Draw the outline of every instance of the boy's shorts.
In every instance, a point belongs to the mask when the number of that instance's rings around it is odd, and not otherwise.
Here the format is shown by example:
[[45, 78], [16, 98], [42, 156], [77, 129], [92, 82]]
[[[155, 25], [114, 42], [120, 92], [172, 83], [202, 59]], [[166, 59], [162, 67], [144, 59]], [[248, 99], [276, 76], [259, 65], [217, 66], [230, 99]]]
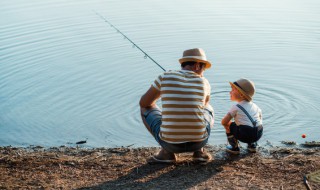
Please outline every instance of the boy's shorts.
[[207, 142], [210, 135], [211, 130], [213, 123], [213, 113], [207, 109], [205, 109], [205, 115], [204, 113], [205, 120], [207, 124], [206, 128], [208, 136], [208, 138], [203, 141], [199, 142], [189, 142], [178, 144], [173, 144], [162, 140], [159, 135], [160, 131], [160, 127], [162, 123], [161, 119], [162, 117], [162, 113], [160, 109], [158, 108], [154, 108], [146, 111], [143, 115], [145, 117], [146, 123], [150, 126], [151, 132], [155, 139], [161, 146], [161, 147], [170, 152], [174, 153], [189, 152], [193, 152], [198, 150], [205, 146]]
[[261, 137], [263, 133], [263, 128], [262, 126], [254, 127], [243, 125], [237, 126], [235, 122], [232, 122], [230, 126], [230, 133], [233, 134], [236, 139], [242, 142], [246, 143], [250, 143], [257, 142]]

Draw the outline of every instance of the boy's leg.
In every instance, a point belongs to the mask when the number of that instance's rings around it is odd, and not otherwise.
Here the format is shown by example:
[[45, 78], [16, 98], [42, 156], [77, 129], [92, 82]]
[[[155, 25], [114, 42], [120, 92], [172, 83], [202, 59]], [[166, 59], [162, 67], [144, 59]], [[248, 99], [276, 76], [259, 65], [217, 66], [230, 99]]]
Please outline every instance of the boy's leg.
[[235, 148], [238, 147], [238, 141], [234, 136], [234, 135], [230, 133], [228, 134], [227, 132], [226, 136], [227, 135], [228, 142], [231, 146]]
[[238, 145], [238, 141], [235, 136], [236, 136], [238, 131], [238, 127], [233, 121], [229, 126], [230, 131], [228, 134], [228, 132], [226, 133], [228, 141], [230, 145], [231, 146], [227, 146], [226, 150], [231, 153], [235, 154], [239, 154], [240, 153], [240, 149]]
[[256, 128], [255, 129], [252, 136], [254, 136], [254, 140], [255, 138], [254, 142], [250, 142], [249, 141], [248, 146], [247, 148], [249, 152], [254, 153], [255, 153], [258, 145], [257, 142], [261, 137], [263, 133], [263, 127], [261, 126], [259, 126]]
[[249, 152], [254, 153], [256, 152], [257, 144], [257, 142], [252, 142], [254, 143], [248, 143], [248, 144], [247, 148]]

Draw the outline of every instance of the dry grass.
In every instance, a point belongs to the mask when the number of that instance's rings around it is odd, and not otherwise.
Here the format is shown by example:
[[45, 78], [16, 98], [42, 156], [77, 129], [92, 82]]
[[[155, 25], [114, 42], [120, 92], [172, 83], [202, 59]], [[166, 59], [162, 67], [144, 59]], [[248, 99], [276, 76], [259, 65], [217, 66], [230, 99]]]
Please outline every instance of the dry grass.
[[[86, 149], [67, 147], [44, 149], [40, 147], [27, 148], [0, 147], [0, 189], [160, 189], [282, 189], [306, 189], [303, 179], [304, 175], [320, 170], [320, 155], [318, 147], [308, 149], [288, 148], [260, 149], [258, 153], [252, 154], [242, 151], [240, 156], [233, 156], [226, 153], [219, 147], [207, 147], [207, 149], [214, 157], [213, 161], [205, 164], [191, 162], [191, 154], [186, 153], [180, 154], [178, 163], [171, 165], [149, 165], [146, 160], [160, 148], [130, 148]], [[320, 184], [309, 180], [310, 185], [312, 189], [320, 189]]]

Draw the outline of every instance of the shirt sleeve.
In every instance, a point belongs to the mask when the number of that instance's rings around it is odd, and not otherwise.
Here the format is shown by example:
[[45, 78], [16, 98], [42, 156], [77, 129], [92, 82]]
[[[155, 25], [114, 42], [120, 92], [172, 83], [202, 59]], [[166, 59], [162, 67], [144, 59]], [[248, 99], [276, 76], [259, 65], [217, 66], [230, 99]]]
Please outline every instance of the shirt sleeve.
[[211, 94], [211, 86], [207, 79], [205, 79], [204, 82], [204, 88], [205, 96], [210, 96]]
[[238, 111], [238, 107], [235, 105], [234, 104], [228, 112], [233, 118], [235, 117]]
[[162, 79], [163, 77], [163, 75], [159, 75], [152, 84], [153, 87], [160, 91]]

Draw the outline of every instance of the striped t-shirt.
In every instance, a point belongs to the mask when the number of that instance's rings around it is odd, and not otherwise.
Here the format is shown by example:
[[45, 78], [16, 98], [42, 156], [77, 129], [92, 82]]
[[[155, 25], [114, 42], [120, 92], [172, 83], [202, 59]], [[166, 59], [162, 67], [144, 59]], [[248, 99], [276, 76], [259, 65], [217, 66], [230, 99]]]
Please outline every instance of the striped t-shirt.
[[158, 90], [160, 91], [162, 103], [162, 124], [160, 128], [160, 138], [165, 141], [171, 143], [197, 142], [205, 140], [208, 136], [206, 129], [206, 124], [204, 118], [204, 110], [206, 97], [210, 95], [211, 90], [209, 82], [204, 78], [192, 71], [183, 70], [179, 71], [169, 71], [164, 73], [157, 78], [152, 85]]

